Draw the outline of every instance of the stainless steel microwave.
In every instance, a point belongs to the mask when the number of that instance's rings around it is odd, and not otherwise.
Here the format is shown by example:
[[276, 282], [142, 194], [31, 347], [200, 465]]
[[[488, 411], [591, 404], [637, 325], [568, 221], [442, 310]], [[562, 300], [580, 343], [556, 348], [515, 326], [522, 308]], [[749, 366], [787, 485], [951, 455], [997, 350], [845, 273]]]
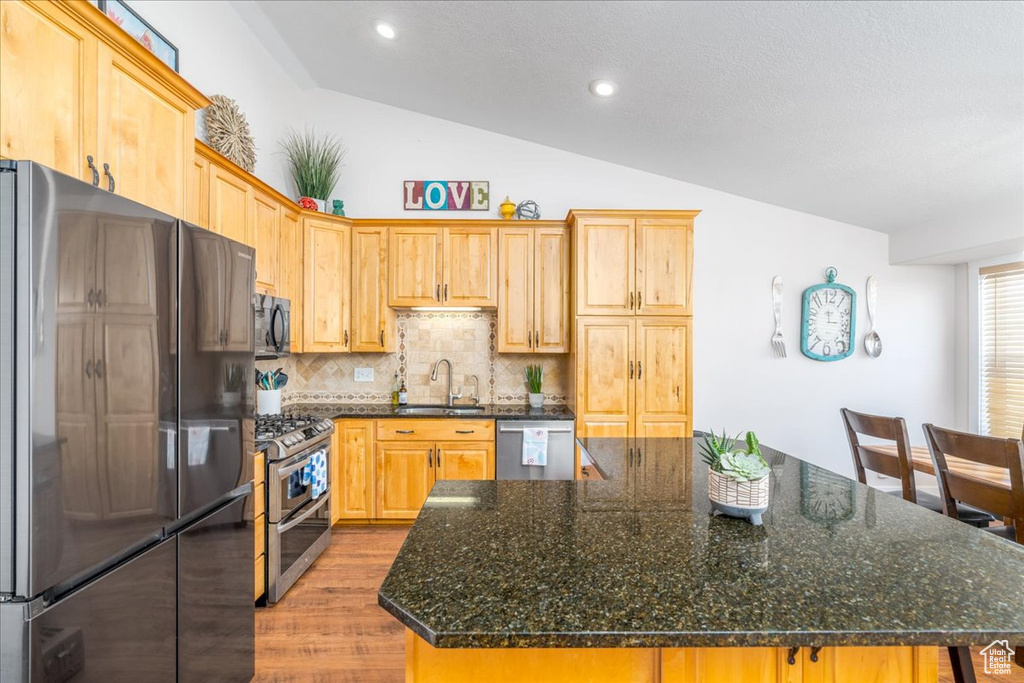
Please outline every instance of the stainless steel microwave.
[[254, 298], [255, 326], [255, 353], [256, 359], [269, 359], [282, 357], [290, 354], [290, 304], [289, 300], [264, 294], [256, 294]]

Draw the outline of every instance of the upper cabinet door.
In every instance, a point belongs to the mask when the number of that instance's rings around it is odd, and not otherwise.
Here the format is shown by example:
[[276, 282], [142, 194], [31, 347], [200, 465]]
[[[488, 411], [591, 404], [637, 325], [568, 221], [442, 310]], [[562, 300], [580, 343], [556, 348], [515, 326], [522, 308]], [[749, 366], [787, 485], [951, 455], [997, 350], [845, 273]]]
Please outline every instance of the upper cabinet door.
[[253, 199], [254, 246], [256, 250], [256, 290], [264, 293], [275, 294], [278, 282], [279, 262], [280, 205], [274, 198], [260, 191], [254, 191]]
[[69, 175], [90, 182], [94, 179], [86, 157], [91, 155], [103, 173], [96, 145], [96, 66], [98, 41], [89, 31], [66, 15], [59, 5], [47, 3], [0, 2], [0, 103], [0, 156], [12, 159], [31, 159]]
[[441, 280], [442, 276], [442, 230], [435, 228], [407, 227], [391, 227], [389, 241], [390, 249], [389, 305], [396, 307], [427, 306], [442, 306]]
[[635, 223], [633, 219], [610, 217], [581, 217], [576, 224], [577, 315], [633, 315], [635, 307]]
[[535, 231], [534, 302], [534, 333], [533, 350], [537, 353], [568, 353], [570, 340], [569, 311], [570, 241], [568, 229], [560, 228], [543, 228]]
[[210, 189], [209, 193], [210, 213], [210, 222], [209, 229], [233, 240], [247, 244], [253, 244], [251, 209], [253, 190], [249, 183], [215, 164], [210, 164]]
[[388, 307], [387, 284], [387, 263], [388, 229], [384, 227], [354, 227], [352, 231], [352, 352], [385, 352], [393, 348], [394, 326], [394, 311]]
[[444, 227], [444, 275], [442, 291], [442, 301], [445, 306], [493, 307], [497, 305], [497, 232], [489, 227]]
[[210, 185], [210, 162], [204, 157], [196, 153], [193, 158], [193, 163], [187, 197], [188, 209], [186, 220], [198, 226], [206, 228], [210, 223], [209, 193]]
[[186, 198], [194, 153], [194, 113], [191, 106], [114, 50], [103, 45], [99, 47], [98, 91], [99, 148], [104, 166], [100, 166], [100, 186], [173, 216], [185, 215], [188, 210]]
[[291, 353], [300, 353], [303, 327], [303, 252], [304, 246], [301, 217], [298, 211], [290, 208], [282, 208], [281, 215], [279, 245], [279, 279], [277, 292], [279, 296], [290, 300], [291, 329]]
[[577, 366], [576, 389], [578, 422], [586, 425], [585, 436], [631, 436], [636, 371], [633, 350], [635, 346], [635, 320], [619, 318], [581, 318], [577, 321]]
[[636, 365], [636, 436], [647, 437], [691, 436], [690, 416], [692, 409], [691, 387], [692, 381], [692, 326], [689, 318], [645, 318], [637, 320]]
[[303, 218], [305, 240], [304, 263], [305, 286], [304, 291], [304, 321], [303, 348], [304, 352], [350, 352], [350, 341], [348, 308], [350, 281], [349, 227], [332, 221], [313, 218]]
[[636, 219], [636, 313], [642, 315], [691, 315], [693, 237], [693, 219]]
[[499, 268], [497, 338], [497, 351], [501, 353], [528, 353], [533, 351], [534, 341], [534, 230], [530, 228], [503, 228], [499, 228]]

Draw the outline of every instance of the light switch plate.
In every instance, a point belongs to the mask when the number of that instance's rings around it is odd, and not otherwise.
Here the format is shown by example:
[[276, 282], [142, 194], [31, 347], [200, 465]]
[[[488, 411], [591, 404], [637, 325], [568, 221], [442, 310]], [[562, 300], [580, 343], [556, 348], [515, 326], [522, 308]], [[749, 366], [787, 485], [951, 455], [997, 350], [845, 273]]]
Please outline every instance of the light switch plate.
[[374, 378], [374, 373], [373, 368], [354, 368], [354, 382], [372, 382]]

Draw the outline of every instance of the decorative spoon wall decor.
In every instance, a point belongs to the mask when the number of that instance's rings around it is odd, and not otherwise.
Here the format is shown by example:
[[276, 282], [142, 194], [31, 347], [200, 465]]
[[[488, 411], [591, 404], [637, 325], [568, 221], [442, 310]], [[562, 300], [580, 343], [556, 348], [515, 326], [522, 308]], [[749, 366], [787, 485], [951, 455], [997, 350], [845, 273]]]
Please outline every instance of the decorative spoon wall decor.
[[877, 282], [875, 276], [869, 276], [866, 285], [867, 309], [869, 320], [869, 330], [864, 339], [864, 345], [866, 353], [871, 357], [876, 359], [882, 352], [882, 342], [879, 335], [875, 330], [876, 305], [877, 291]]

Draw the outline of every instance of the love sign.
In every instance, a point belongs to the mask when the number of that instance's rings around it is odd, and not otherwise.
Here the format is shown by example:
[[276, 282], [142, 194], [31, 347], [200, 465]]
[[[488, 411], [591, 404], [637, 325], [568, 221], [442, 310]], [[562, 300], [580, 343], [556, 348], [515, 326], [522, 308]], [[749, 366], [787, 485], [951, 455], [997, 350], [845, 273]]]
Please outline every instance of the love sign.
[[489, 211], [489, 181], [472, 181], [408, 180], [404, 183], [404, 209], [408, 211], [422, 210]]

